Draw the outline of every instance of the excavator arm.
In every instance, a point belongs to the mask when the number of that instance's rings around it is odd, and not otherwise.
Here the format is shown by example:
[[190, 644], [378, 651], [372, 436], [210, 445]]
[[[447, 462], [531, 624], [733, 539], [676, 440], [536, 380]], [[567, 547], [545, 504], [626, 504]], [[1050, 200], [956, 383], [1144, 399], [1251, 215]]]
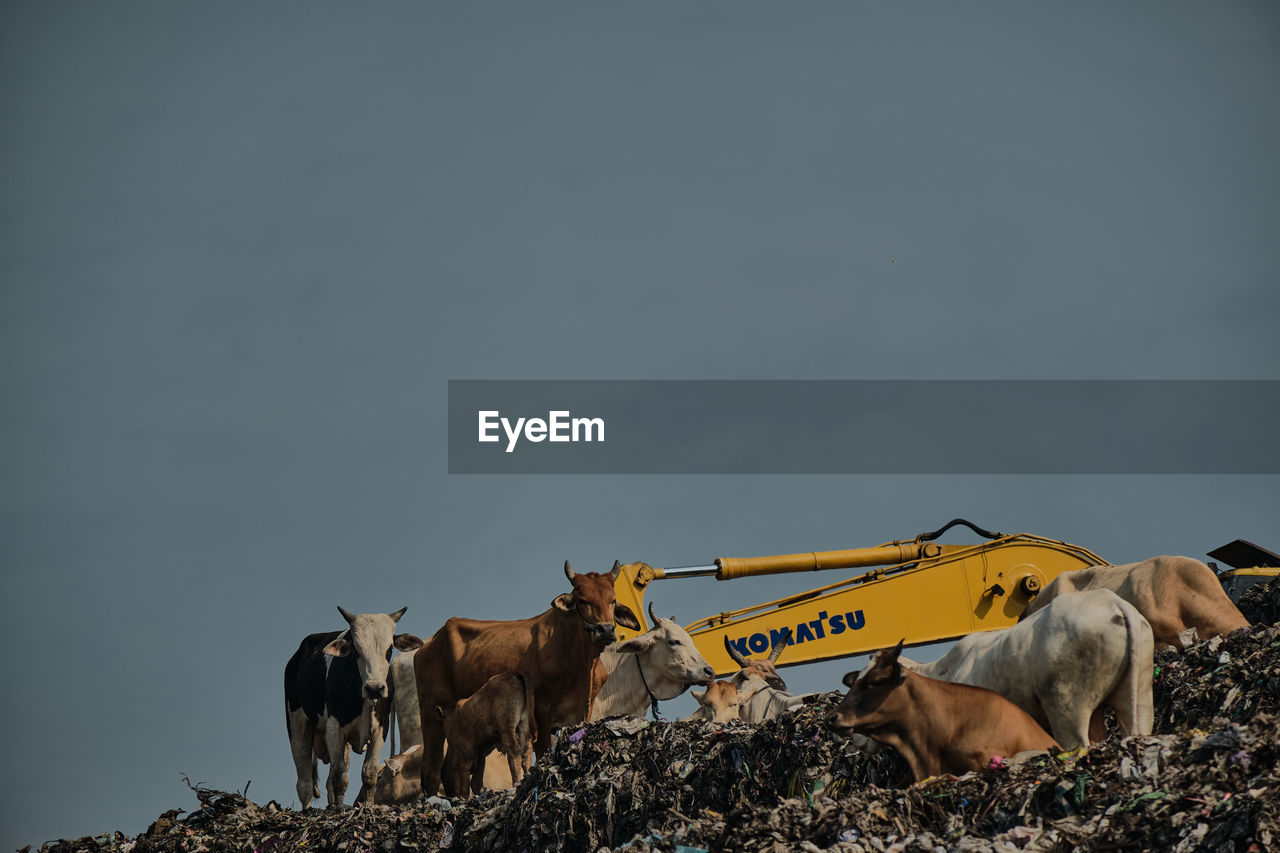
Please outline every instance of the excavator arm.
[[[761, 656], [789, 627], [793, 644], [779, 664], [792, 665], [849, 657], [892, 646], [905, 636], [907, 646], [955, 639], [972, 632], [999, 629], [1014, 624], [1034, 595], [1063, 571], [1107, 563], [1085, 548], [1033, 535], [991, 533], [959, 518], [938, 530], [907, 540], [896, 540], [876, 547], [751, 558], [722, 558], [709, 565], [662, 569], [640, 562], [624, 565], [615, 585], [618, 601], [645, 615], [644, 596], [650, 585], [663, 580], [695, 584], [700, 577], [730, 580], [769, 574], [847, 569], [868, 569], [851, 577], [785, 598], [705, 617], [686, 626], [700, 652], [720, 676], [739, 669], [725, 650], [725, 638], [745, 656]], [[959, 523], [988, 540], [976, 545], [944, 545], [931, 541]], [[619, 630], [620, 640], [639, 633]]]

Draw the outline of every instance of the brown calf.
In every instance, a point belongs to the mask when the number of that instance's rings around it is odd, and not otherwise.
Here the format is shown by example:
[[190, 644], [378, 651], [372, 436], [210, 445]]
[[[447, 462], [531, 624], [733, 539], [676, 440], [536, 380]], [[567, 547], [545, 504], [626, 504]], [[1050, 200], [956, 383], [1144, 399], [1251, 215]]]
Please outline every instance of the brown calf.
[[565, 572], [573, 591], [556, 596], [549, 610], [533, 618], [511, 621], [486, 621], [450, 618], [414, 658], [424, 748], [421, 772], [422, 790], [432, 792], [439, 788], [445, 735], [436, 708], [449, 708], [461, 698], [472, 695], [493, 675], [517, 671], [525, 677], [533, 696], [531, 713], [537, 754], [542, 756], [550, 746], [551, 734], [556, 728], [585, 721], [592, 697], [594, 665], [604, 647], [616, 640], [615, 623], [639, 631], [639, 621], [625, 605], [617, 604], [613, 585], [621, 568], [617, 562], [610, 573], [575, 573], [566, 561]]
[[1028, 714], [998, 694], [987, 689], [939, 681], [916, 674], [902, 666], [898, 659], [904, 642], [900, 642], [895, 648], [881, 651], [862, 674], [848, 673], [843, 680], [850, 691], [828, 719], [828, 725], [840, 734], [858, 732], [897, 750], [906, 759], [916, 782], [945, 772], [958, 774], [987, 767], [993, 756], [1009, 756], [1027, 750], [1058, 749], [1056, 742]]
[[444, 761], [442, 776], [446, 794], [454, 796], [480, 792], [483, 788], [485, 756], [495, 748], [505, 754], [513, 783], [518, 785], [528, 768], [532, 703], [532, 692], [525, 677], [518, 673], [507, 673], [491, 677], [473, 696], [459, 701], [449, 709], [437, 708], [436, 712], [442, 721], [448, 748]]
[[1193, 626], [1201, 639], [1249, 627], [1249, 622], [1226, 595], [1211, 568], [1196, 559], [1174, 556], [1157, 556], [1141, 562], [1116, 566], [1098, 566], [1061, 573], [1032, 600], [1020, 618], [1024, 619], [1046, 606], [1058, 596], [1073, 592], [1095, 589], [1109, 589], [1134, 606], [1150, 624], [1156, 646], [1183, 647], [1178, 633]]

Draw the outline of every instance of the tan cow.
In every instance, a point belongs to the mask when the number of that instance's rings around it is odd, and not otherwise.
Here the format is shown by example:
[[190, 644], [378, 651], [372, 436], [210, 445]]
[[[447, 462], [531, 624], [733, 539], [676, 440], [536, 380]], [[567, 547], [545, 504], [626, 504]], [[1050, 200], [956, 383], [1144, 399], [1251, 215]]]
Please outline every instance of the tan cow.
[[435, 708], [441, 720], [448, 747], [443, 766], [442, 777], [446, 794], [456, 796], [482, 791], [485, 757], [496, 748], [505, 756], [513, 784], [518, 785], [529, 766], [529, 746], [531, 739], [532, 692], [526, 678], [521, 673], [505, 673], [491, 678], [473, 695], [456, 703], [450, 708]]
[[839, 734], [856, 732], [897, 750], [908, 764], [916, 782], [943, 773], [960, 773], [986, 768], [994, 756], [1008, 756], [1028, 750], [1058, 749], [1056, 742], [1026, 712], [993, 691], [967, 685], [947, 683], [921, 676], [903, 667], [899, 661], [903, 641], [894, 648], [881, 651], [861, 674], [850, 672], [843, 678], [849, 692], [828, 718], [828, 725]]
[[1226, 595], [1212, 570], [1205, 564], [1192, 558], [1173, 556], [1157, 556], [1141, 562], [1115, 566], [1098, 566], [1060, 573], [1028, 606], [1020, 618], [1025, 619], [1061, 595], [1072, 592], [1094, 589], [1109, 589], [1134, 606], [1150, 624], [1156, 645], [1182, 648], [1179, 633], [1193, 626], [1202, 639], [1249, 627], [1249, 623]]
[[485, 621], [451, 617], [414, 658], [423, 738], [422, 791], [436, 791], [440, 784], [444, 737], [442, 722], [433, 709], [448, 707], [477, 691], [492, 676], [507, 672], [520, 672], [528, 681], [534, 699], [532, 712], [536, 755], [545, 754], [554, 729], [586, 720], [592, 698], [592, 669], [603, 648], [616, 640], [615, 623], [639, 631], [640, 624], [628, 607], [617, 603], [613, 586], [621, 567], [616, 561], [611, 572], [576, 574], [566, 561], [565, 572], [573, 591], [557, 596], [548, 610], [535, 617], [511, 621]]
[[[753, 692], [740, 692], [738, 687], [732, 680], [717, 680], [710, 683], [705, 691], [691, 691], [691, 695], [699, 704], [698, 708], [687, 720], [702, 720], [721, 724], [740, 719], [740, 709], [743, 703], [749, 700]], [[764, 683], [756, 678], [758, 684]]]
[[396, 804], [409, 802], [417, 798], [421, 793], [420, 772], [423, 746], [419, 743], [411, 746], [402, 752], [392, 756], [385, 761], [375, 783], [373, 802], [377, 804]]

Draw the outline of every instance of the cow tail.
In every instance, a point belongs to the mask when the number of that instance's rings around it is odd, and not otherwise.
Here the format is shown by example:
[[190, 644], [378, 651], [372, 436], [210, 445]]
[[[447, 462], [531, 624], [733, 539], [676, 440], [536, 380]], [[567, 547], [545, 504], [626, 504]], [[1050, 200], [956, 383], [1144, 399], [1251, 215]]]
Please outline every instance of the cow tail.
[[1129, 639], [1129, 651], [1126, 671], [1122, 678], [1122, 687], [1132, 711], [1130, 735], [1146, 735], [1152, 732], [1154, 720], [1153, 693], [1154, 643], [1153, 632], [1149, 623], [1133, 606], [1123, 606], [1123, 611]]
[[398, 754], [397, 750], [396, 733], [396, 721], [395, 717], [396, 709], [396, 704], [394, 700], [394, 695], [392, 695], [388, 714], [388, 723], [390, 747], [390, 756], [394, 756]]

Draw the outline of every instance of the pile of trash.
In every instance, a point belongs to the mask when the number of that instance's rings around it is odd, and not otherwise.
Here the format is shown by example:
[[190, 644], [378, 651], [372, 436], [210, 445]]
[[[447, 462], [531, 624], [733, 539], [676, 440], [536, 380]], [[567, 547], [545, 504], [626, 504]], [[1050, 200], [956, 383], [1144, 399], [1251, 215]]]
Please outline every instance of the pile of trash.
[[47, 853], [184, 851], [323, 851], [544, 850], [598, 851], [805, 850], [864, 851], [1142, 849], [1197, 851], [1280, 849], [1280, 627], [1260, 626], [1203, 642], [1181, 652], [1157, 652], [1155, 680], [1156, 734], [1138, 738], [1110, 738], [1088, 750], [1014, 761], [994, 760], [991, 771], [937, 778], [912, 786], [904, 764], [891, 749], [868, 754], [828, 731], [823, 721], [841, 694], [821, 694], [792, 714], [759, 726], [614, 718], [560, 731], [558, 744], [515, 789], [466, 800], [433, 799], [401, 807], [376, 806], [299, 813], [272, 803], [259, 807], [243, 795], [194, 788], [201, 807], [185, 817], [167, 811], [146, 833], [131, 839], [118, 833], [46, 845]]
[[1280, 621], [1280, 576], [1265, 583], [1255, 585], [1246, 590], [1241, 596], [1237, 606], [1248, 621], [1253, 625], [1273, 625]]

